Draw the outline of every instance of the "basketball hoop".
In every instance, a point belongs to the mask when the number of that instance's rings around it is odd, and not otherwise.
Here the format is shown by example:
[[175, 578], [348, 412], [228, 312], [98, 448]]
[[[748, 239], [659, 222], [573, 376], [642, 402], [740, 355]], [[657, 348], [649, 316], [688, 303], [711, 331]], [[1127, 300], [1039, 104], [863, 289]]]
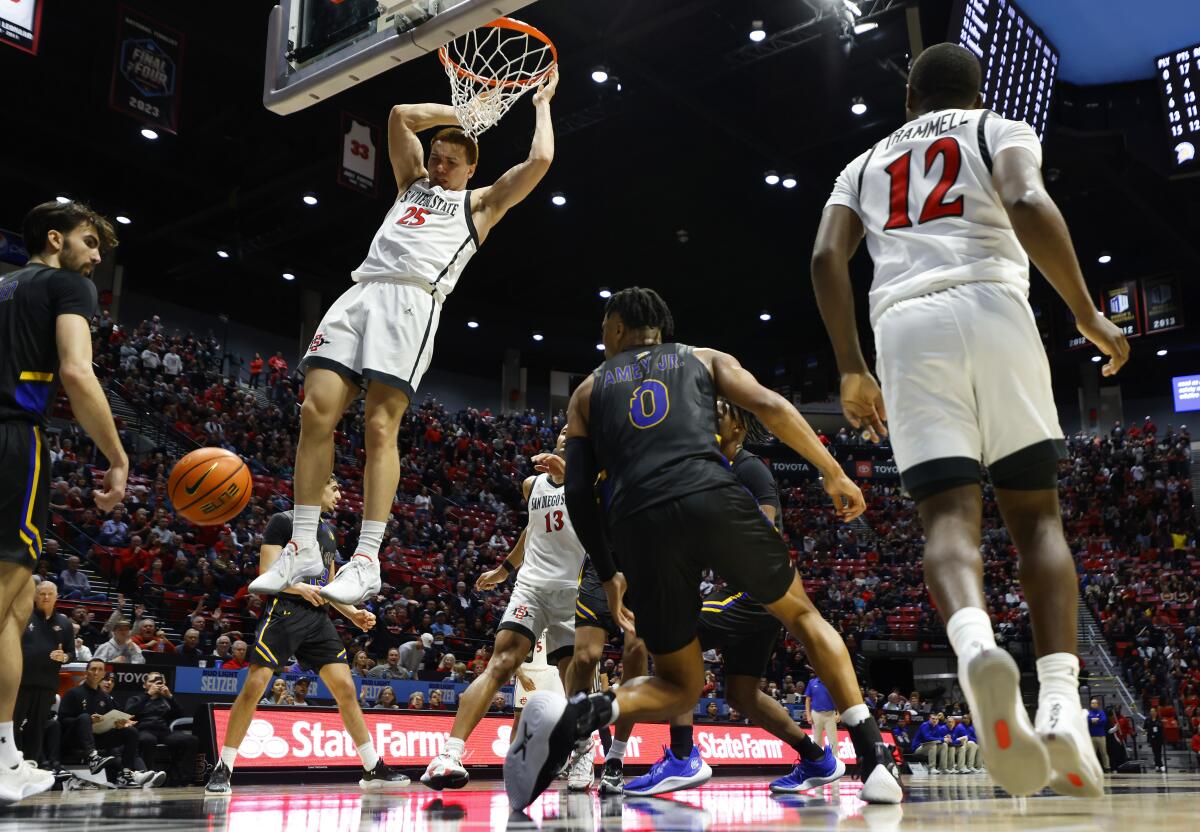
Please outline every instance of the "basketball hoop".
[[533, 26], [511, 18], [501, 17], [450, 42], [439, 49], [438, 54], [450, 80], [452, 104], [465, 133], [475, 139], [498, 121], [519, 98], [542, 82], [558, 60], [556, 48], [547, 36]]

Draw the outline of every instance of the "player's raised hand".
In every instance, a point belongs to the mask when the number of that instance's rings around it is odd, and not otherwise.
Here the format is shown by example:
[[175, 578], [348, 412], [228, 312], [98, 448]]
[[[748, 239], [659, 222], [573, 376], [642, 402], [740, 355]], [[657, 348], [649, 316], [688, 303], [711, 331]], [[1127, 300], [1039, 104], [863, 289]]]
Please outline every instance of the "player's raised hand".
[[1102, 366], [1102, 376], [1114, 376], [1128, 360], [1130, 353], [1130, 346], [1124, 333], [1108, 319], [1097, 313], [1087, 318], [1077, 318], [1077, 330], [1110, 359]]
[[823, 487], [832, 498], [837, 516], [844, 522], [848, 522], [859, 516], [865, 512], [865, 500], [860, 488], [844, 472], [834, 476], [823, 476], [822, 481]]
[[875, 378], [869, 373], [844, 373], [841, 378], [840, 396], [845, 417], [856, 429], [865, 430], [868, 439], [877, 444], [883, 436], [887, 436], [886, 420], [887, 416], [881, 389]]
[[106, 472], [101, 489], [93, 489], [93, 499], [96, 506], [102, 513], [108, 513], [119, 503], [123, 500], [127, 483], [128, 469], [127, 464], [113, 463]]
[[546, 75], [534, 94], [533, 100], [534, 106], [539, 106], [543, 104], [548, 104], [554, 96], [559, 80], [559, 73], [557, 64], [555, 64]]
[[492, 589], [502, 583], [507, 577], [507, 571], [500, 567], [483, 573], [478, 577], [475, 583], [475, 589], [478, 591], [487, 591]]
[[542, 453], [531, 457], [535, 470], [541, 473], [547, 473], [556, 479], [565, 480], [565, 460], [556, 454], [552, 453]]

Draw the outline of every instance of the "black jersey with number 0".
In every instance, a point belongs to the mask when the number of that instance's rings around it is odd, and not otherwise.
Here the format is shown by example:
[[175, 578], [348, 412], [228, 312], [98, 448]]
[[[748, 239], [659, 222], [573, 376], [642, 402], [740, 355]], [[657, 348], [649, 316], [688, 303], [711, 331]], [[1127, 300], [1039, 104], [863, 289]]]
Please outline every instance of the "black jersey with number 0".
[[602, 490], [610, 523], [664, 501], [738, 482], [718, 447], [715, 382], [709, 369], [696, 357], [692, 346], [671, 343], [633, 348], [605, 361], [593, 374], [595, 383], [591, 392], [589, 430], [603, 475]]
[[91, 280], [75, 272], [41, 265], [31, 265], [0, 277], [0, 422], [15, 421], [43, 425], [58, 388], [59, 358], [56, 337], [56, 322], [59, 315], [76, 314], [90, 320], [97, 310], [97, 291]]

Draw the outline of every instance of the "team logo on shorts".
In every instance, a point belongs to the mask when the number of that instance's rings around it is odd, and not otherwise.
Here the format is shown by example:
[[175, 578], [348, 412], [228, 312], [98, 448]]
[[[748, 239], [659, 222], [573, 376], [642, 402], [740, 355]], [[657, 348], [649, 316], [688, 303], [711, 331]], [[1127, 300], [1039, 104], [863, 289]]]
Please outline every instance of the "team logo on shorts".
[[311, 342], [309, 348], [309, 352], [315, 352], [322, 346], [331, 343], [325, 336], [324, 332], [317, 332]]
[[517, 620], [521, 620], [528, 616], [528, 610], [527, 605], [520, 605], [513, 611], [513, 618]]

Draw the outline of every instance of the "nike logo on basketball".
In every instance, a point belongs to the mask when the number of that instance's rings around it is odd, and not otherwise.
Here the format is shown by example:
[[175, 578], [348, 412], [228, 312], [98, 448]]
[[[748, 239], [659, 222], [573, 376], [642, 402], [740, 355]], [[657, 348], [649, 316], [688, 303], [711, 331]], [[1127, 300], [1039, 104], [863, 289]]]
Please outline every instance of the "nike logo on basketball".
[[195, 494], [209, 474], [218, 466], [219, 462], [214, 462], [196, 482], [196, 483], [189, 487], [185, 487], [185, 492], [190, 496]]

